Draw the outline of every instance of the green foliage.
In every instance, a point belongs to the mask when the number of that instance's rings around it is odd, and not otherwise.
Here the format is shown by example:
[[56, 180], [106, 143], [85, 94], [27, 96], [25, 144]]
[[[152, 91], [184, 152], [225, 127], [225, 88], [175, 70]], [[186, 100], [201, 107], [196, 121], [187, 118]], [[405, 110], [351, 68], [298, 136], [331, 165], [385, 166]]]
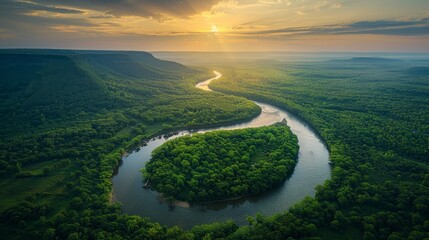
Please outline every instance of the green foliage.
[[[22, 238], [80, 238], [116, 238], [121, 234], [116, 226], [123, 223], [112, 223], [113, 226], [89, 225], [97, 219], [129, 218], [125, 216], [119, 217], [118, 208], [110, 204], [111, 178], [125, 150], [139, 145], [144, 140], [165, 130], [231, 123], [254, 117], [261, 111], [257, 105], [243, 98], [204, 92], [194, 88], [195, 82], [209, 78], [212, 74], [191, 69], [179, 64], [156, 59], [149, 53], [135, 52], [37, 50], [0, 50], [0, 193], [0, 229], [16, 229]], [[153, 223], [153, 228], [149, 227], [143, 232], [135, 235], [146, 239], [151, 234], [162, 236], [169, 231]], [[130, 230], [129, 235], [141, 228], [148, 220], [138, 219], [138, 229]], [[179, 237], [184, 231], [171, 231], [170, 238]]]
[[[111, 177], [124, 151], [165, 128], [184, 128], [239, 121], [256, 115], [260, 111], [254, 104], [241, 98], [194, 90], [195, 83], [208, 77], [206, 73], [196, 72], [179, 64], [157, 60], [147, 53], [123, 52], [41, 50], [0, 50], [0, 231], [4, 239], [283, 239], [429, 239], [428, 205], [429, 199], [429, 144], [427, 66], [417, 62], [402, 62], [360, 61], [305, 63], [274, 63], [219, 68], [224, 77], [213, 82], [211, 87], [223, 92], [268, 102], [291, 111], [308, 121], [327, 142], [333, 164], [332, 178], [317, 188], [316, 198], [306, 198], [287, 212], [268, 217], [258, 216], [249, 218], [249, 225], [240, 227], [230, 222], [198, 226], [187, 232], [177, 227], [168, 228], [140, 217], [121, 214], [119, 205], [110, 203]], [[120, 70], [105, 60], [122, 55], [112, 62], [122, 65]], [[139, 76], [143, 72], [149, 72], [151, 77]]]
[[[365, 59], [348, 61], [340, 61], [285, 64], [280, 63], [252, 66], [229, 67], [220, 70], [225, 77], [212, 83], [210, 87], [215, 90], [273, 104], [284, 108], [307, 120], [326, 141], [330, 151], [330, 157], [333, 164], [332, 178], [317, 188], [315, 204], [304, 202], [291, 209], [290, 214], [304, 222], [316, 224], [318, 235], [328, 239], [420, 239], [428, 238], [427, 217], [429, 213], [429, 189], [427, 184], [429, 151], [429, 126], [426, 122], [429, 118], [429, 94], [427, 86], [427, 69], [414, 62], [376, 61]], [[272, 223], [276, 225], [270, 232], [280, 230], [284, 225], [277, 220]]]
[[228, 237], [231, 234], [235, 232], [238, 228], [238, 227], [234, 222], [229, 220], [230, 221], [223, 222], [219, 222], [211, 224], [203, 225], [196, 226], [192, 228], [190, 232], [194, 234], [195, 239], [219, 239]]
[[148, 162], [143, 170], [145, 180], [150, 182], [151, 187], [162, 193], [168, 198], [172, 198], [194, 202], [211, 201], [239, 197], [250, 194], [258, 194], [280, 184], [294, 169], [298, 152], [298, 145], [296, 136], [292, 134], [288, 126], [281, 124], [277, 124], [272, 126], [228, 131], [217, 131], [176, 138], [165, 143], [153, 151], [151, 161]]

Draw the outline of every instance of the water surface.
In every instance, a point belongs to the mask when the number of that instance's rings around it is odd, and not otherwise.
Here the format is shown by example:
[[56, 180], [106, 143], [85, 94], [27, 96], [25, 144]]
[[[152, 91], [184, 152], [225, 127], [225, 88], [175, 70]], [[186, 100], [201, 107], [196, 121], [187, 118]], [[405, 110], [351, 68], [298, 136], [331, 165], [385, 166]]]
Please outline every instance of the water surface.
[[[315, 196], [315, 187], [330, 178], [329, 154], [323, 142], [306, 123], [296, 118], [286, 111], [265, 103], [255, 102], [262, 110], [260, 115], [248, 122], [221, 127], [197, 130], [199, 133], [216, 130], [238, 129], [271, 125], [285, 118], [293, 133], [298, 136], [299, 151], [297, 164], [293, 173], [282, 185], [275, 189], [261, 195], [233, 201], [204, 205], [191, 205], [187, 207], [173, 206], [160, 199], [160, 194], [152, 190], [143, 188], [143, 179], [140, 170], [150, 158], [153, 150], [168, 140], [163, 136], [156, 137], [140, 148], [123, 158], [123, 164], [119, 167], [118, 172], [113, 178], [113, 188], [115, 201], [122, 203], [122, 209], [125, 213], [150, 218], [154, 221], [171, 226], [177, 225], [186, 229], [195, 225], [231, 219], [238, 224], [246, 224], [246, 216], [253, 216], [257, 213], [268, 215], [285, 211], [290, 207], [307, 196]], [[216, 76], [197, 85], [200, 89], [209, 90], [208, 85], [211, 81], [221, 77], [221, 73], [215, 72]], [[192, 133], [188, 131], [181, 131], [168, 139], [174, 138]]]

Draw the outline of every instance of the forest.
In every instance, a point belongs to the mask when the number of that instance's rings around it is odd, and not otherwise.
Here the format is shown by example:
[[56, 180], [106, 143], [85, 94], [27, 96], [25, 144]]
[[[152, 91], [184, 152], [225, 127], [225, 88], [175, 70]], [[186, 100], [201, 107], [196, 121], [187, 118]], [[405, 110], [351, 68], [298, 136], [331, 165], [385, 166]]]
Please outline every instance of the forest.
[[[191, 68], [172, 62], [158, 60], [148, 53], [133, 52], [51, 50], [0, 50], [0, 232], [5, 239], [387, 239], [429, 239], [429, 123], [429, 108], [428, 69], [426, 61], [389, 61], [365, 59], [352, 59], [344, 61], [296, 62], [267, 61], [242, 64], [215, 64], [224, 77], [213, 82], [210, 87], [218, 92], [203, 92], [193, 88], [197, 82], [212, 77], [211, 69]], [[251, 119], [261, 111], [255, 104], [245, 98], [266, 102], [285, 109], [302, 118], [318, 132], [327, 143], [333, 167], [331, 179], [317, 187], [315, 197], [307, 197], [288, 211], [269, 216], [249, 216], [247, 225], [241, 226], [231, 221], [196, 226], [189, 230], [165, 226], [142, 217], [123, 214], [119, 203], [111, 202], [111, 178], [124, 153], [140, 145], [143, 141], [159, 134], [174, 130], [226, 124]]]
[[262, 231], [278, 233], [292, 222], [299, 223], [294, 226], [314, 224], [317, 229], [312, 235], [326, 239], [423, 239], [429, 238], [429, 162], [429, 107], [428, 70], [427, 63], [423, 61], [392, 61], [379, 58], [351, 58], [353, 59], [319, 62], [282, 63], [273, 62], [227, 67], [219, 70], [226, 76], [214, 82], [209, 86], [215, 90], [273, 104], [286, 109], [309, 122], [312, 126], [326, 141], [330, 151], [330, 158], [333, 164], [332, 178], [317, 188], [316, 197], [307, 199], [295, 206], [287, 213], [263, 219], [255, 227], [251, 227], [247, 236], [253, 236]]
[[205, 202], [228, 199], [261, 193], [281, 184], [293, 170], [296, 163], [299, 148], [296, 137], [285, 124], [279, 123], [272, 126], [235, 130], [224, 130], [186, 136], [170, 140], [153, 151], [152, 157], [143, 170], [144, 179], [156, 191], [163, 193], [165, 197], [171, 200], [184, 200], [190, 202]]
[[[96, 237], [98, 227], [82, 223], [82, 227], [76, 227], [76, 218], [84, 219], [83, 214], [94, 218], [115, 217], [128, 219], [128, 216], [119, 216], [120, 211], [119, 204], [110, 204], [111, 178], [124, 153], [140, 145], [143, 141], [163, 132], [236, 122], [251, 118], [259, 114], [260, 108], [252, 102], [242, 98], [216, 93], [204, 93], [194, 88], [195, 84], [212, 76], [211, 71], [203, 69], [192, 69], [176, 63], [158, 60], [148, 53], [136, 52], [43, 50], [0, 50], [0, 136], [0, 190], [1, 194], [0, 203], [1, 218], [0, 230], [4, 236], [28, 239], [32, 236], [49, 239], [51, 235], [62, 239]], [[111, 232], [105, 236], [116, 235]]]

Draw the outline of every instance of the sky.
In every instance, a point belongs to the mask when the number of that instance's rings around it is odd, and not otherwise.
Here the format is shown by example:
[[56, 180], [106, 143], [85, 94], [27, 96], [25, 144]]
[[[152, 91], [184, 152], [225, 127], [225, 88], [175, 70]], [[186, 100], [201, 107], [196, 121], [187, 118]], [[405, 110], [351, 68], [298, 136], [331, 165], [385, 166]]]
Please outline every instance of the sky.
[[158, 51], [302, 51], [306, 52], [341, 51], [359, 52], [364, 51], [391, 52], [429, 52], [429, 0], [139, 0], [0, 0], [0, 48], [51, 48], [74, 49], [104, 49]]

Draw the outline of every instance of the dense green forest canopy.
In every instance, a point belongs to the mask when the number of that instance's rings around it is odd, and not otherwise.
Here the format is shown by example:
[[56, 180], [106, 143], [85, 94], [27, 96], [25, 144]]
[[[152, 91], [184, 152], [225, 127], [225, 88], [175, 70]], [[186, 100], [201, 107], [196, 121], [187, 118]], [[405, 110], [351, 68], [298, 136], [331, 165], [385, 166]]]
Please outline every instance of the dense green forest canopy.
[[[111, 177], [119, 162], [124, 151], [138, 145], [155, 134], [176, 129], [230, 123], [252, 118], [260, 113], [259, 107], [252, 102], [239, 97], [227, 96], [217, 93], [207, 93], [194, 88], [195, 83], [212, 77], [211, 71], [202, 69], [191, 69], [180, 64], [156, 59], [150, 53], [140, 52], [42, 50], [0, 50], [0, 191], [1, 231], [12, 232], [19, 228], [24, 233], [42, 218], [50, 220], [40, 226], [53, 226], [51, 220], [71, 213], [82, 214], [84, 209], [116, 213], [120, 209], [115, 205], [110, 205]], [[67, 223], [66, 219], [55, 221], [55, 229]], [[66, 230], [55, 235], [65, 239], [71, 233]], [[46, 228], [41, 227], [37, 234], [43, 234]], [[6, 222], [13, 225], [6, 226]]]
[[153, 189], [163, 193], [167, 198], [198, 202], [219, 200], [233, 198], [251, 194], [258, 194], [282, 183], [292, 172], [295, 166], [299, 147], [295, 136], [287, 125], [279, 123], [272, 126], [235, 130], [224, 130], [186, 136], [170, 140], [153, 151], [152, 159], [148, 162], [143, 170], [144, 177]]
[[307, 200], [292, 209], [289, 213], [263, 220], [258, 226], [250, 229], [248, 237], [263, 231], [273, 233], [279, 230], [298, 219], [306, 223], [300, 226], [315, 224], [319, 231], [314, 235], [329, 239], [424, 239], [429, 237], [429, 123], [429, 74], [426, 61], [399, 61], [377, 58], [354, 58], [342, 61], [286, 63], [275, 62], [241, 65], [219, 69], [225, 76], [209, 86], [215, 90], [269, 103], [284, 108], [309, 121], [326, 141], [330, 151], [330, 157], [333, 164], [332, 179], [317, 188], [316, 198]]
[[[248, 219], [248, 225], [240, 226], [230, 221], [197, 226], [188, 231], [175, 227], [166, 227], [141, 217], [122, 214], [118, 204], [110, 203], [111, 177], [125, 149], [137, 145], [144, 139], [168, 129], [203, 126], [243, 120], [258, 114], [260, 110], [252, 103], [243, 99], [212, 92], [208, 93], [194, 89], [195, 83], [213, 76], [198, 70], [192, 70], [179, 64], [157, 60], [147, 53], [131, 52], [44, 50], [0, 50], [0, 194], [0, 232], [3, 239], [37, 239], [379, 239], [429, 239], [429, 169], [428, 165], [429, 117], [428, 61], [389, 61], [365, 59], [322, 62], [293, 62], [269, 61], [223, 66], [219, 61], [217, 70], [223, 74], [222, 78], [213, 82], [211, 88], [227, 93], [265, 101], [293, 112], [306, 120], [326, 140], [333, 165], [332, 178], [317, 189], [315, 198], [307, 198], [286, 212], [267, 217], [257, 215]], [[92, 54], [102, 55], [127, 69], [123, 71]], [[140, 74], [153, 73], [149, 78]]]

